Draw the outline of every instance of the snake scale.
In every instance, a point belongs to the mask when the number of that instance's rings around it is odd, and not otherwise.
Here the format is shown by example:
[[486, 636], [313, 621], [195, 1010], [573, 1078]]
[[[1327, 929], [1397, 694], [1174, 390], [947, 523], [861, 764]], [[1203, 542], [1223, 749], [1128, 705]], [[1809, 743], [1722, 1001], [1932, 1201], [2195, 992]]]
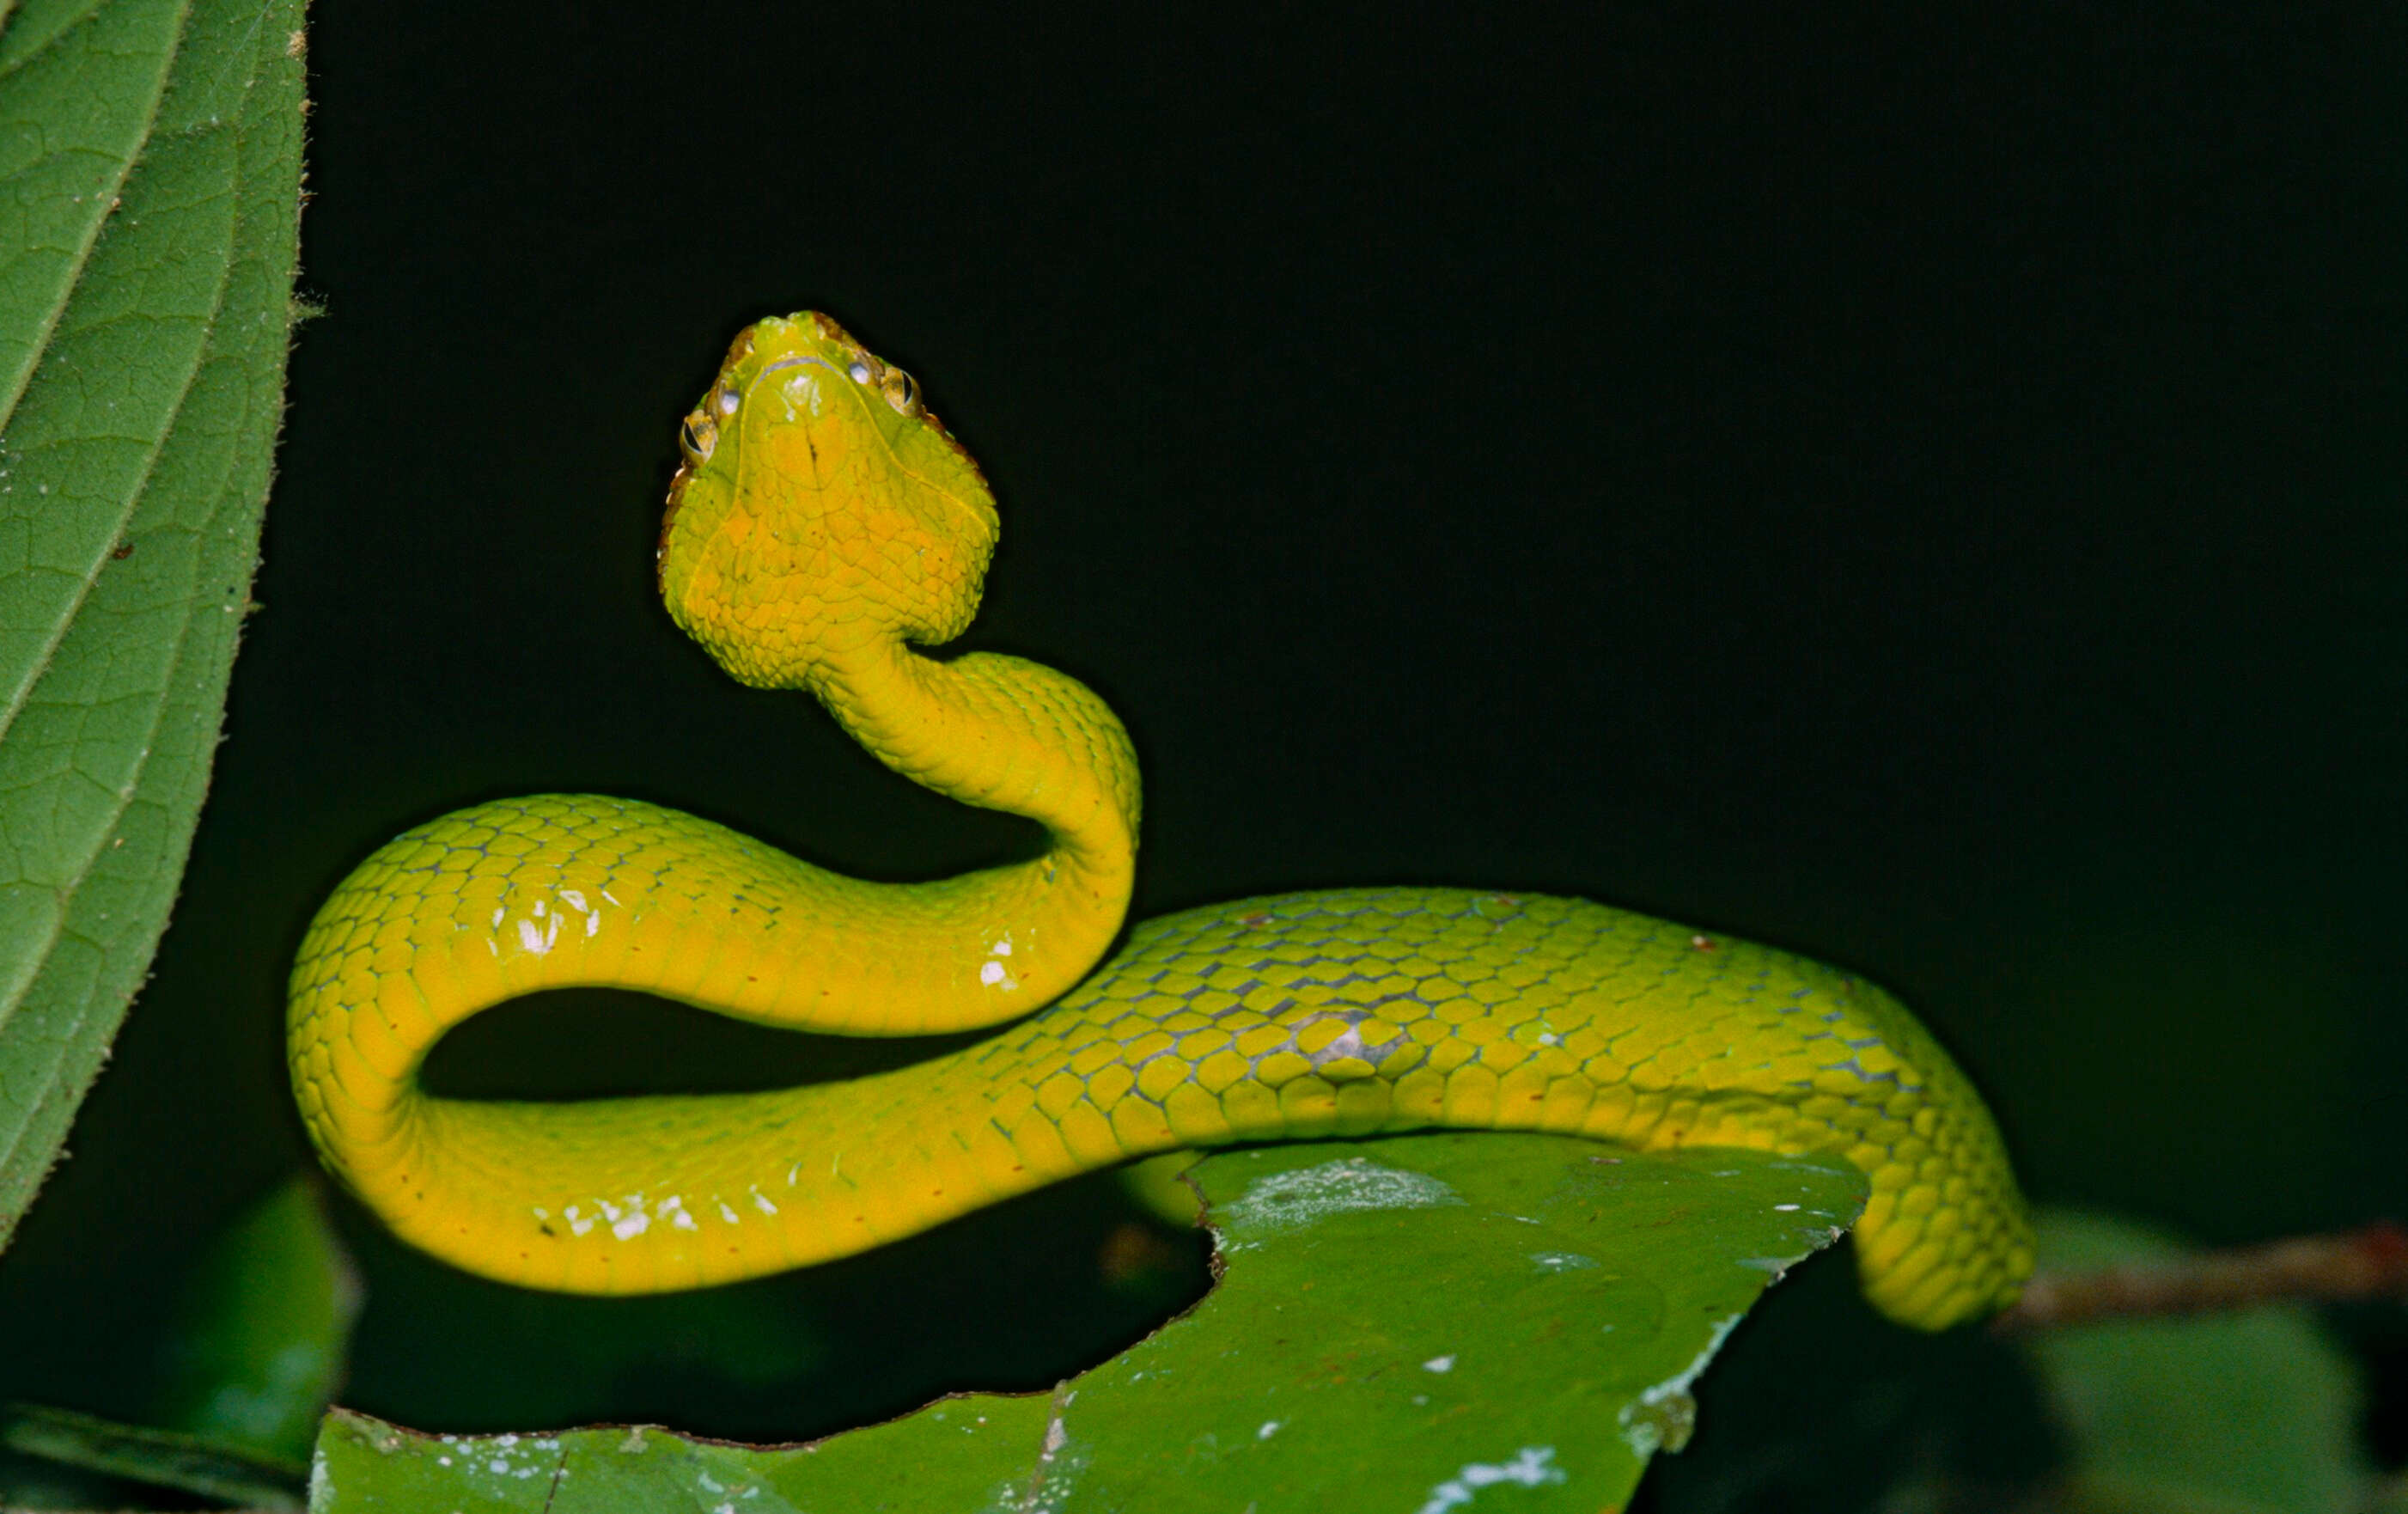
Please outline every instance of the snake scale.
[[[876, 885], [830, 873], [701, 818], [626, 800], [555, 794], [472, 806], [410, 830], [372, 854], [324, 902], [291, 975], [289, 1060], [301, 1111], [326, 1166], [404, 1238], [467, 1270], [536, 1289], [624, 1294], [703, 1287], [843, 1257], [1072, 1175], [1181, 1148], [1450, 1127], [1564, 1132], [1650, 1149], [1705, 1144], [1844, 1157], [1871, 1185], [1856, 1240], [1867, 1296], [1896, 1320], [1935, 1330], [2011, 1303], [2031, 1265], [2031, 1239], [1998, 1132], [1978, 1096], [1928, 1033], [1880, 988], [1807, 959], [1573, 899], [1443, 888], [1364, 888], [1254, 898], [1140, 923], [1111, 959], [1132, 887], [1140, 792], [1130, 741], [1103, 700], [1065, 674], [1010, 656], [924, 656], [968, 626], [999, 527], [987, 485], [902, 372], [810, 311], [744, 331], [684, 430], [658, 556], [661, 589], [676, 621], [743, 684], [807, 689], [881, 762], [947, 797], [1037, 819], [1048, 842], [1030, 860], [933, 883]], [[451, 1026], [504, 1000], [552, 988], [637, 988], [759, 1024], [870, 1036], [1005, 1027], [972, 1045], [892, 1073], [773, 1092], [536, 1103], [437, 1099], [419, 1088], [420, 1063]]]

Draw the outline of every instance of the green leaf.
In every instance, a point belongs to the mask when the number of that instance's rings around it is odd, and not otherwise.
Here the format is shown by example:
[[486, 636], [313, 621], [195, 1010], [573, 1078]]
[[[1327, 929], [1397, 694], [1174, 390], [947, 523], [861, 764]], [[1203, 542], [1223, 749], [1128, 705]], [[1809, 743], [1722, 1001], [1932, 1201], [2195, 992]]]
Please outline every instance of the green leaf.
[[1850, 1166], [1715, 1149], [1653, 1157], [1552, 1136], [1444, 1133], [1372, 1142], [1289, 1145], [1207, 1157], [1189, 1174], [1208, 1204], [1224, 1275], [1202, 1305], [1123, 1355], [1042, 1396], [955, 1396], [896, 1421], [797, 1448], [756, 1449], [621, 1427], [538, 1435], [428, 1437], [338, 1410], [321, 1432], [310, 1506], [316, 1510], [580, 1510], [731, 1507], [750, 1513], [886, 1509], [925, 1514], [1332, 1510], [1598, 1510], [1621, 1506], [1656, 1449], [1679, 1449], [1695, 1413], [1688, 1389], [1732, 1326], [1784, 1269], [1839, 1235], [1863, 1204], [1863, 1178]]
[[320, 1419], [343, 1377], [351, 1330], [361, 1302], [361, 1285], [324, 1210], [320, 1184], [313, 1175], [290, 1180], [247, 1209], [213, 1241], [197, 1264], [170, 1333], [165, 1378], [156, 1407], [157, 1423], [200, 1437], [297, 1463], [308, 1455]]
[[300, 1508], [304, 1470], [297, 1464], [169, 1431], [123, 1424], [66, 1410], [26, 1405], [0, 1405], [0, 1447], [42, 1460], [259, 1508]]
[[[2089, 1510], [2144, 1510], [2178, 1514], [2339, 1514], [2362, 1507], [2372, 1488], [2372, 1470], [2357, 1437], [2360, 1406], [2352, 1363], [2302, 1306], [2286, 1304], [2218, 1316], [2116, 1321], [2034, 1334], [2022, 1339], [2070, 1444], [2069, 1507]], [[2128, 1221], [2057, 1210], [2036, 1216], [2042, 1268], [2079, 1270], [2157, 1261], [2181, 1255], [2186, 1247]]]
[[25, 0], [0, 34], [0, 1246], [30, 1203], [143, 977], [173, 900], [208, 780], [269, 480], [292, 315], [301, 137], [300, 0]]

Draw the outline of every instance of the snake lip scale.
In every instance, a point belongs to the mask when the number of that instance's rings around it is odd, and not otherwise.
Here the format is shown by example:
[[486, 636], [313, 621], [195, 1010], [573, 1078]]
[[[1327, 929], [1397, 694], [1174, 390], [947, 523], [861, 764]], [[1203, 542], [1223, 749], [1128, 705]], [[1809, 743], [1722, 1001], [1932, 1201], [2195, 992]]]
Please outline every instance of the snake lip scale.
[[[684, 427], [659, 547], [659, 586], [676, 622], [740, 683], [809, 691], [880, 762], [944, 796], [1039, 821], [1048, 844], [1030, 860], [923, 884], [872, 884], [828, 872], [686, 813], [605, 796], [543, 794], [454, 811], [377, 849], [323, 902], [291, 974], [287, 1051], [299, 1108], [324, 1164], [402, 1237], [471, 1272], [538, 1289], [626, 1294], [709, 1286], [846, 1256], [1072, 1175], [1184, 1148], [1439, 1128], [1556, 1131], [1652, 1150], [1706, 1144], [1845, 1158], [1870, 1179], [1856, 1247], [1867, 1297], [1899, 1322], [1937, 1330], [2011, 1304], [2031, 1268], [2032, 1238], [1998, 1131], [1972, 1087], [1918, 1021], [1877, 987], [1808, 959], [1579, 900], [1443, 888], [1345, 888], [1248, 900], [1139, 923], [1116, 953], [1133, 882], [1140, 801], [1135, 753], [1117, 717], [1092, 690], [1045, 665], [995, 654], [923, 656], [970, 624], [1001, 523], [984, 479], [905, 375], [823, 315], [806, 311], [745, 330]], [[460, 1020], [512, 997], [573, 985], [634, 988], [764, 1025], [867, 1036], [999, 1029], [951, 1054], [872, 1077], [769, 1092], [538, 1103], [436, 1099], [417, 1080], [428, 1049]]]

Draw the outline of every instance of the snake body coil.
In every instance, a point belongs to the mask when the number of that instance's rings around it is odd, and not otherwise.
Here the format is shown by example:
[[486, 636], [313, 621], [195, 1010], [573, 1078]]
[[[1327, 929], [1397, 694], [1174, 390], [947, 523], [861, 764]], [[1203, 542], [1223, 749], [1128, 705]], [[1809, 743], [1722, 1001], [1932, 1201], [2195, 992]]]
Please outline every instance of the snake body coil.
[[[1050, 844], [1034, 860], [927, 885], [874, 885], [829, 873], [693, 815], [608, 797], [544, 795], [454, 812], [381, 847], [335, 891], [309, 929], [292, 976], [289, 1055], [301, 1110], [326, 1164], [403, 1237], [473, 1272], [534, 1287], [602, 1294], [685, 1290], [847, 1256], [1070, 1175], [1181, 1147], [1450, 1127], [1556, 1131], [1651, 1148], [1707, 1144], [1845, 1157], [1872, 1183], [1856, 1241], [1868, 1296], [1901, 1322], [1936, 1329], [2010, 1303], [2030, 1267], [2030, 1236], [1995, 1126], [1969, 1084], [1907, 1011], [1877, 988], [1805, 959], [1575, 900], [1423, 888], [1321, 891], [1246, 901], [1144, 922], [1105, 964], [1130, 893], [1139, 800], [1135, 759], [1118, 720], [1083, 685], [1037, 664], [984, 654], [938, 663], [909, 650], [957, 635], [972, 615], [997, 521], [978, 469], [920, 404], [914, 385], [824, 317], [807, 313], [746, 331], [687, 429], [662, 544], [662, 586], [676, 619], [745, 683], [809, 688], [882, 761], [945, 795], [1039, 819]], [[876, 1076], [774, 1092], [533, 1104], [431, 1098], [416, 1070], [450, 1026], [501, 1001], [546, 988], [598, 985], [641, 989], [758, 1023], [857, 1034], [911, 1034], [1021, 1022], [954, 1054]]]

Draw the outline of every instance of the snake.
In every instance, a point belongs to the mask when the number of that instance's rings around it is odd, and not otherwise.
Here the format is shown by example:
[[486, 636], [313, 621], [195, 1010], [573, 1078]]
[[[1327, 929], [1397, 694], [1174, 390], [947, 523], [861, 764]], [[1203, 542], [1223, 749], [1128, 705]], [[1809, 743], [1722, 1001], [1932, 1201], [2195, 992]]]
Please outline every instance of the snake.
[[[2032, 1236], [1997, 1124], [1964, 1074], [1901, 1003], [1865, 979], [1800, 956], [1574, 898], [1454, 887], [1351, 887], [1252, 898], [1150, 919], [1126, 930], [1141, 803], [1132, 740], [1101, 697], [1047, 665], [998, 653], [933, 654], [969, 627], [999, 533], [998, 509], [977, 464], [931, 411], [912, 377], [809, 310], [744, 329], [682, 429], [656, 561], [669, 615], [740, 684], [811, 692], [849, 736], [889, 769], [952, 800], [1035, 820], [1044, 840], [1024, 859], [933, 882], [867, 882], [827, 871], [710, 820], [625, 798], [552, 793], [479, 804], [418, 826], [374, 851], [329, 895], [307, 929], [289, 980], [288, 1065], [308, 1133], [328, 1171], [402, 1239], [472, 1274], [543, 1291], [624, 1295], [703, 1288], [851, 1256], [1072, 1175], [1182, 1151], [1439, 1129], [1555, 1132], [1645, 1151], [1719, 1146], [1853, 1163], [1868, 1185], [1854, 1240], [1863, 1294], [1897, 1322], [1935, 1331], [2012, 1304], [2032, 1266]], [[994, 1031], [927, 1060], [858, 1078], [763, 1091], [538, 1103], [436, 1097], [418, 1076], [431, 1047], [470, 1015], [538, 990], [596, 986], [640, 991], [758, 1025], [864, 1037]]]

